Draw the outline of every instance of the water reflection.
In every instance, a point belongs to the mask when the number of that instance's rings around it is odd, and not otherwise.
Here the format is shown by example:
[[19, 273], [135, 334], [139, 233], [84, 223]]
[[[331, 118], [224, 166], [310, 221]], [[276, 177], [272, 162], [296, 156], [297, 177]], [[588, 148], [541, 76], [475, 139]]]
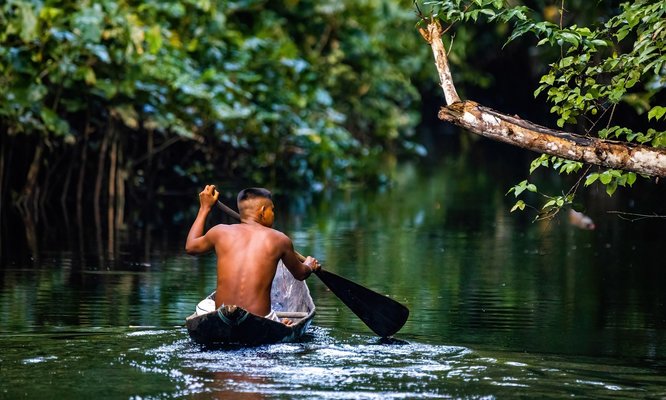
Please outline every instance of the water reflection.
[[261, 388], [265, 387], [269, 381], [265, 378], [249, 375], [251, 374], [223, 371], [218, 371], [214, 372], [206, 372], [199, 374], [202, 379], [209, 383], [206, 387], [206, 392], [200, 393], [194, 393], [189, 397], [195, 399], [205, 399], [232, 400], [236, 399], [243, 400], [258, 400], [268, 398], [261, 392]]
[[[299, 245], [316, 254], [324, 254], [322, 261], [342, 274], [407, 303], [414, 311], [402, 333], [437, 341], [500, 347], [515, 350], [629, 357], [664, 358], [664, 339], [666, 294], [658, 287], [665, 277], [657, 253], [660, 227], [653, 222], [638, 226], [614, 219], [594, 217], [599, 222], [597, 231], [582, 231], [569, 225], [565, 218], [535, 224], [508, 213], [502, 182], [489, 180], [487, 175], [479, 171], [466, 172], [453, 165], [425, 177], [410, 169], [403, 170], [393, 190], [377, 195], [360, 194], [361, 198], [331, 198], [302, 220], [307, 221], [292, 232]], [[336, 327], [350, 326], [354, 320], [340, 316]], [[491, 195], [480, 201], [481, 193]]]
[[[14, 215], [2, 229], [2, 267], [0, 273], [0, 341], [0, 381], [13, 383], [0, 397], [86, 397], [111, 393], [120, 397], [273, 398], [379, 398], [516, 396], [655, 397], [666, 396], [666, 292], [662, 290], [666, 272], [661, 261], [661, 227], [649, 220], [633, 223], [603, 216], [602, 207], [615, 207], [622, 200], [591, 196], [598, 209], [587, 210], [597, 226], [594, 231], [575, 229], [564, 218], [535, 224], [523, 215], [509, 214], [505, 190], [517, 178], [455, 160], [426, 173], [411, 165], [395, 170], [395, 184], [375, 194], [362, 190], [326, 193], [305, 208], [299, 201], [279, 200], [278, 228], [289, 234], [301, 252], [315, 255], [331, 270], [409, 305], [411, 317], [396, 338], [408, 343], [396, 346], [378, 343], [367, 328], [314, 278], [308, 282], [318, 308], [313, 330], [304, 342], [222, 352], [204, 351], [190, 342], [182, 325], [185, 317], [215, 285], [214, 257], [192, 258], [181, 253], [188, 226], [180, 226], [172, 232], [144, 225], [116, 234], [110, 247], [107, 229], [49, 223]], [[35, 375], [54, 377], [48, 385], [26, 380]], [[63, 387], [49, 396], [51, 383]]]

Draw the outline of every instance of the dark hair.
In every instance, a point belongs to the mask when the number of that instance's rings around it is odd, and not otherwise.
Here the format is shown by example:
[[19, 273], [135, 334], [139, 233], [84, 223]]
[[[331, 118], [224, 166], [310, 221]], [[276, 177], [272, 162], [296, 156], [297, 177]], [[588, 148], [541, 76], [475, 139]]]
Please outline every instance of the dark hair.
[[270, 191], [264, 188], [247, 188], [240, 191], [237, 197], [237, 202], [239, 205], [242, 201], [259, 197], [268, 199], [272, 201], [272, 195]]

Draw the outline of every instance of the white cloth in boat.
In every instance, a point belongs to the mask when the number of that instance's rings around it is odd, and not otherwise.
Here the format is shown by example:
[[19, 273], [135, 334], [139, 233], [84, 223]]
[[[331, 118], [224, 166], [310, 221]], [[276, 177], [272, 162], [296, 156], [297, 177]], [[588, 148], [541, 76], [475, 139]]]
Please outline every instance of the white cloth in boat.
[[[206, 298], [198, 303], [196, 307], [196, 315], [202, 315], [216, 310], [215, 303], [214, 299]], [[271, 309], [270, 313], [264, 317], [277, 322], [281, 322], [277, 315], [276, 311]]]

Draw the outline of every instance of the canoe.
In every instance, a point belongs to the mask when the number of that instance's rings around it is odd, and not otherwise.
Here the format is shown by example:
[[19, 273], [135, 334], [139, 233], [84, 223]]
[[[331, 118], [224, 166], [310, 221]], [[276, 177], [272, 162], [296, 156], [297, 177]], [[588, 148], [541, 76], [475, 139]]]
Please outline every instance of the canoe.
[[[199, 344], [209, 346], [232, 345], [256, 345], [296, 341], [305, 333], [315, 315], [315, 306], [306, 283], [295, 279], [280, 260], [271, 289], [271, 307], [280, 319], [287, 318], [294, 322], [290, 326], [253, 314], [242, 308], [231, 305], [220, 306], [217, 310], [200, 315], [196, 312], [186, 318], [186, 326], [189, 334], [193, 341]], [[215, 291], [206, 298], [214, 299]]]

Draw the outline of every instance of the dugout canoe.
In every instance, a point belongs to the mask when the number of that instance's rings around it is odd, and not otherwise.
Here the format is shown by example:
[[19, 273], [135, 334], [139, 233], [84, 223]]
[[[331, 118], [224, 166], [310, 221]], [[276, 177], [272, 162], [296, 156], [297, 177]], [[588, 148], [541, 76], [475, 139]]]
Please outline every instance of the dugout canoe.
[[[289, 326], [251, 313], [241, 307], [231, 306], [223, 306], [214, 311], [200, 315], [196, 312], [186, 318], [186, 326], [189, 334], [194, 342], [208, 346], [239, 345], [256, 345], [296, 341], [306, 332], [315, 314], [315, 306], [306, 283], [295, 279], [280, 260], [271, 289], [271, 306], [281, 321], [284, 317], [292, 320], [293, 324]], [[214, 299], [215, 291], [206, 298]]]

